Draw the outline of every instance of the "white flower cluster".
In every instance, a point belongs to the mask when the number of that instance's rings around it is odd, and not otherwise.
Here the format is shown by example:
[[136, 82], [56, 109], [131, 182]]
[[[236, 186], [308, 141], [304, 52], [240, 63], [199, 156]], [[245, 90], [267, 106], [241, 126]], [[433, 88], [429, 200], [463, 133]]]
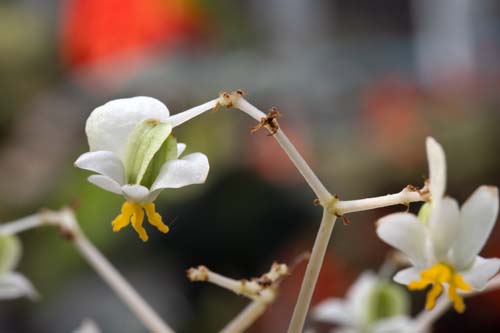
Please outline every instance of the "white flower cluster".
[[[430, 177], [427, 186], [429, 201], [422, 206], [418, 216], [410, 213], [394, 213], [380, 219], [377, 223], [377, 234], [381, 239], [407, 256], [413, 266], [399, 271], [394, 277], [394, 281], [407, 286], [411, 290], [420, 290], [432, 286], [427, 295], [426, 309], [432, 310], [438, 297], [446, 290], [449, 298], [457, 312], [463, 312], [465, 308], [463, 294], [484, 289], [487, 283], [500, 269], [500, 259], [494, 258], [486, 259], [478, 255], [484, 246], [492, 230], [497, 218], [499, 206], [498, 189], [492, 186], [480, 186], [460, 208], [456, 200], [444, 195], [446, 184], [446, 163], [443, 148], [432, 138], [428, 138], [426, 144]], [[383, 282], [371, 273], [364, 273], [348, 292], [345, 300], [336, 299], [326, 300], [315, 308], [313, 315], [316, 320], [328, 322], [339, 325], [333, 332], [374, 332], [397, 333], [414, 332], [412, 321], [401, 308], [397, 311], [397, 304], [403, 304], [398, 297], [385, 297], [385, 306], [393, 305], [393, 311], [384, 311], [385, 315], [378, 318], [369, 314], [381, 310], [374, 301], [377, 296], [377, 290]]]

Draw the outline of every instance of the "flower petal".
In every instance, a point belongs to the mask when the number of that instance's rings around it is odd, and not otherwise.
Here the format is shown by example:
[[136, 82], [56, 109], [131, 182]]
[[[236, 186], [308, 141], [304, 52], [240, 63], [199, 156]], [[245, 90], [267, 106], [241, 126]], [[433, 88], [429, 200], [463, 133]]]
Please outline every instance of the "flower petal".
[[349, 289], [346, 294], [346, 298], [348, 303], [349, 312], [353, 318], [357, 323], [365, 323], [368, 321], [369, 311], [367, 304], [372, 293], [377, 284], [378, 280], [375, 274], [371, 272], [365, 272], [359, 276], [354, 283]]
[[371, 328], [370, 332], [377, 333], [395, 333], [410, 332], [415, 331], [411, 329], [411, 323], [412, 323], [410, 318], [406, 316], [395, 316], [397, 317], [392, 317], [385, 319], [380, 320], [374, 323]]
[[446, 184], [446, 163], [445, 154], [442, 147], [435, 139], [431, 137], [427, 137], [426, 142], [426, 146], [427, 156], [429, 167], [429, 173], [430, 183], [429, 188], [433, 205], [438, 203], [444, 195]]
[[480, 290], [484, 289], [488, 281], [497, 273], [500, 268], [500, 259], [496, 258], [487, 259], [477, 256], [472, 267], [466, 272], [462, 273], [464, 280], [472, 286], [476, 290]]
[[172, 115], [167, 121], [174, 127], [178, 126], [187, 121], [201, 114], [214, 108], [218, 104], [218, 99], [215, 99], [195, 107], [187, 110], [183, 112]]
[[0, 299], [13, 299], [25, 296], [33, 300], [39, 299], [39, 295], [29, 280], [22, 275], [18, 273], [6, 273], [1, 275], [0, 276]]
[[315, 307], [312, 312], [312, 316], [315, 320], [335, 324], [339, 324], [349, 326], [353, 325], [355, 323], [355, 319], [349, 311], [348, 307], [343, 300], [334, 298], [328, 299], [322, 302]]
[[83, 320], [81, 324], [77, 329], [72, 332], [74, 333], [100, 333], [102, 332], [96, 323], [91, 319], [86, 318], [86, 319]]
[[481, 186], [471, 195], [463, 205], [461, 209], [461, 214], [460, 227], [451, 255], [452, 261], [457, 269], [460, 270], [470, 266], [472, 262], [479, 253], [485, 244], [489, 236], [496, 221], [499, 206], [498, 201], [498, 188], [491, 186]]
[[456, 200], [446, 197], [441, 200], [439, 204], [434, 206], [432, 209], [429, 221], [429, 233], [435, 256], [441, 261], [447, 261], [447, 256], [450, 249], [456, 239], [460, 225], [460, 213], [459, 206]]
[[177, 158], [179, 158], [185, 150], [186, 148], [186, 144], [184, 143], [177, 143]]
[[102, 175], [92, 175], [87, 178], [89, 182], [107, 191], [117, 194], [121, 195], [122, 191], [120, 185], [114, 180], [106, 176]]
[[141, 185], [125, 185], [121, 187], [121, 189], [123, 194], [127, 200], [127, 201], [135, 203], [146, 203], [146, 199], [150, 196], [150, 191], [145, 187]]
[[8, 272], [14, 269], [17, 265], [20, 259], [22, 252], [22, 248], [21, 243], [19, 239], [16, 235], [0, 235], [0, 275], [4, 273]]
[[152, 186], [151, 189], [153, 191], [164, 188], [179, 188], [187, 185], [204, 183], [208, 174], [209, 168], [209, 163], [207, 157], [201, 153], [194, 153], [188, 155], [181, 159], [173, 160], [166, 162], [161, 169], [159, 174]]
[[428, 260], [428, 253], [429, 241], [427, 231], [425, 226], [415, 215], [407, 213], [394, 213], [380, 219], [377, 223], [377, 235], [385, 242], [406, 254], [412, 263], [418, 267], [426, 267]]
[[110, 151], [95, 151], [93, 152], [88, 152], [81, 155], [74, 163], [75, 166], [82, 169], [89, 170], [108, 177], [111, 178], [120, 184], [125, 184], [124, 168], [123, 164], [117, 155]]
[[96, 151], [100, 150], [111, 151], [117, 154], [122, 161], [125, 154], [127, 141], [130, 134], [138, 123], [147, 119], [156, 119], [162, 122], [166, 122], [169, 116], [169, 112], [166, 106], [158, 100], [150, 97], [142, 97], [137, 97], [113, 100], [97, 108], [92, 112], [87, 120], [86, 129], [90, 151]]
[[412, 281], [420, 280], [420, 272], [417, 268], [413, 267], [408, 268], [404, 269], [396, 273], [393, 279], [396, 282], [405, 285], [407, 285]]

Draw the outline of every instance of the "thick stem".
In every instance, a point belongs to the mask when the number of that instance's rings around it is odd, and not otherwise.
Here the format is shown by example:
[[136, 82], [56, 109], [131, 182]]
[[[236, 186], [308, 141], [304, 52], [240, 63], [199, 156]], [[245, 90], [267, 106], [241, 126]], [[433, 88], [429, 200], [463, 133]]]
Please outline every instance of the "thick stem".
[[255, 300], [248, 305], [230, 322], [222, 329], [220, 333], [239, 333], [243, 332], [253, 324], [265, 311], [267, 307], [267, 303], [257, 300]]
[[[278, 129], [273, 135], [276, 140], [289, 157], [292, 162], [304, 178], [315, 194], [323, 205], [327, 205], [331, 201], [332, 196], [319, 179], [301, 155], [282, 130]], [[238, 95], [232, 95], [232, 105], [244, 112], [259, 122], [264, 118], [266, 118], [266, 114], [255, 107], [242, 97]]]
[[405, 188], [401, 192], [378, 197], [355, 200], [341, 201], [336, 202], [331, 209], [333, 214], [342, 215], [348, 213], [368, 210], [401, 204], [403, 205], [407, 205], [412, 202], [425, 201], [425, 196], [421, 194], [416, 190]]
[[288, 329], [288, 333], [301, 333], [303, 329], [310, 303], [319, 275], [330, 238], [336, 220], [336, 216], [332, 215], [325, 208], [321, 223], [311, 254], [302, 283], [301, 288]]

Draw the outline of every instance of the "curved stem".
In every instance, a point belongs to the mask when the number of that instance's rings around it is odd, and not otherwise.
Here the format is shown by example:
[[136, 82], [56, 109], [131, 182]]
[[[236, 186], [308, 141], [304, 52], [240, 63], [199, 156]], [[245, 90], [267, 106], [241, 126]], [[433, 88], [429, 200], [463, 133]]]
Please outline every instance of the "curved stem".
[[14, 234], [45, 225], [52, 225], [59, 226], [63, 235], [65, 235], [75, 246], [84, 259], [88, 262], [103, 279], [116, 293], [119, 297], [131, 310], [137, 317], [151, 332], [158, 333], [175, 333], [158, 315], [141, 296], [122, 276], [88, 239], [79, 227], [73, 211], [68, 208], [57, 211], [45, 211], [14, 221], [5, 224], [0, 227], [0, 234]]
[[317, 282], [324, 258], [333, 228], [337, 217], [333, 215], [324, 209], [322, 220], [311, 254], [302, 283], [300, 291], [289, 326], [288, 331], [290, 333], [300, 333], [302, 332], [312, 296]]

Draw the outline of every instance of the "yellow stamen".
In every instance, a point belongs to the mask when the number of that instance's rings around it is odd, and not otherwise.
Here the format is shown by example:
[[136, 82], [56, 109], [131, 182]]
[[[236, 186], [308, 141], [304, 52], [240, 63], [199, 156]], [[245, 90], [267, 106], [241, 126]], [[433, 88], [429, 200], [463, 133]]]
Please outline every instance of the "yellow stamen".
[[133, 204], [129, 203], [130, 202], [126, 202], [122, 205], [121, 210], [121, 214], [118, 215], [112, 222], [113, 231], [116, 232], [120, 231], [121, 229], [125, 227], [130, 223], [130, 219], [134, 212]]
[[149, 223], [154, 226], [160, 231], [164, 233], [166, 233], [169, 231], [169, 227], [163, 223], [161, 215], [158, 213], [156, 211], [154, 203], [150, 203], [143, 206], [146, 212], [148, 219]]
[[426, 309], [431, 310], [434, 308], [436, 300], [441, 294], [443, 289], [442, 285], [447, 282], [448, 286], [448, 296], [453, 303], [455, 310], [460, 313], [463, 313], [465, 309], [465, 305], [461, 295], [458, 294], [457, 289], [464, 291], [468, 291], [472, 290], [471, 286], [464, 281], [462, 276], [455, 272], [453, 268], [443, 263], [439, 263], [434, 265], [428, 269], [421, 272], [421, 280], [413, 281], [408, 284], [408, 288], [411, 290], [420, 290], [424, 289], [431, 284], [433, 285], [432, 289], [428, 292], [426, 302]]
[[148, 236], [143, 226], [144, 216], [144, 210], [145, 210], [150, 224], [156, 227], [160, 232], [166, 233], [169, 231], [169, 227], [163, 223], [161, 215], [157, 213], [154, 204], [150, 203], [143, 205], [136, 203], [126, 202], [122, 205], [121, 212], [112, 222], [113, 231], [116, 232], [127, 226], [132, 222], [132, 226], [142, 240], [147, 242]]
[[145, 230], [142, 225], [144, 220], [144, 212], [141, 205], [137, 204], [134, 204], [134, 213], [132, 216], [132, 226], [134, 229], [138, 234], [142, 241], [144, 241], [144, 242], [148, 240], [148, 236]]

